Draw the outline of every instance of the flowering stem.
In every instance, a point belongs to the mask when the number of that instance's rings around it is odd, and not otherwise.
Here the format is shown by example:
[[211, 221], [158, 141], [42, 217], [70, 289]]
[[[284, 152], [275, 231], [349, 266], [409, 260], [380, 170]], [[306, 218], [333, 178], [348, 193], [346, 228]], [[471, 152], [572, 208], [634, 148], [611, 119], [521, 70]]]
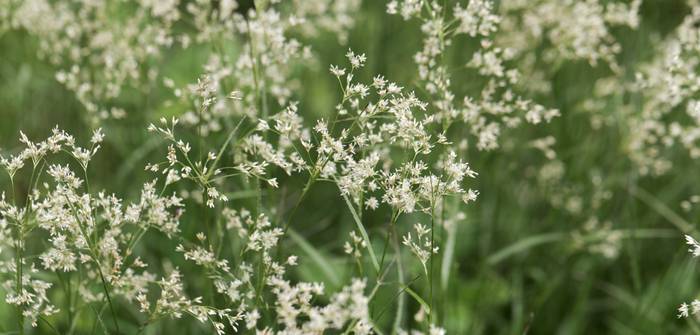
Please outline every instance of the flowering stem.
[[100, 266], [99, 265], [96, 260], [95, 260], [98, 270], [99, 275], [102, 283], [102, 286], [106, 296], [112, 316], [115, 327], [117, 334], [121, 334], [117, 320], [116, 314], [113, 305], [109, 292], [107, 284]]
[[[19, 225], [15, 228], [17, 240], [15, 242], [15, 257], [16, 289], [18, 298], [22, 296], [23, 287], [22, 284], [22, 246], [22, 241], [24, 240], [23, 231], [23, 227], [26, 225], [18, 223]], [[19, 334], [24, 335], [24, 316], [21, 305], [17, 305], [18, 315]], [[14, 204], [16, 204], [16, 198], [14, 180], [12, 174], [10, 178]], [[28, 218], [29, 212], [24, 213], [23, 221], [26, 223]]]
[[105, 279], [99, 262], [97, 256], [93, 243], [91, 243], [90, 237], [83, 226], [82, 221], [78, 215], [71, 201], [66, 196], [67, 203], [70, 204], [72, 214], [75, 218], [78, 225], [80, 231], [88, 246], [88, 250], [90, 254], [90, 256], [96, 267], [102, 284], [103, 289], [105, 293], [117, 334], [121, 334], [117, 320], [116, 315], [109, 292], [107, 283]]
[[301, 203], [307, 194], [307, 193], [315, 181], [319, 173], [316, 168], [309, 178], [300, 196], [295, 205], [291, 211], [287, 220], [284, 225], [283, 234], [287, 235], [286, 234], [291, 224], [291, 220], [298, 209]]
[[[397, 268], [398, 280], [400, 285], [405, 285], [405, 281], [403, 267], [401, 257], [401, 251], [399, 245], [396, 229], [394, 224], [392, 224], [391, 229], [393, 232], [393, 243], [396, 254], [397, 264]], [[403, 317], [405, 305], [405, 297], [403, 294], [399, 294], [398, 298], [396, 314], [392, 330], [393, 335], [397, 329], [401, 329], [403, 322]]]
[[378, 275], [380, 272], [380, 266], [372, 246], [371, 241], [364, 227], [347, 195], [343, 194], [343, 197], [347, 205], [350, 210], [354, 220], [363, 238], [367, 244], [367, 248], [373, 265]]
[[[434, 237], [435, 226], [434, 224], [435, 220], [434, 218], [435, 212], [434, 214], [435, 203], [431, 204], [431, 239], [430, 243], [431, 247], [430, 254], [430, 272], [428, 277], [429, 287], [429, 302], [430, 308], [432, 311], [434, 306], [433, 301], [433, 266], [435, 257], [434, 252], [435, 248], [434, 243], [435, 242]], [[429, 320], [432, 324], [433, 318], [433, 313], [429, 313]]]
[[391, 216], [390, 227], [393, 229], [390, 229], [387, 235], [385, 240], [385, 244], [380, 262], [380, 272], [383, 268], [386, 254], [386, 249], [387, 251], [389, 241], [392, 235], [392, 234], [396, 234], [395, 228], [394, 227], [397, 221], [400, 214], [400, 211], [397, 210], [392, 212], [392, 218]]
[[[21, 244], [22, 238], [21, 233], [18, 233], [18, 241], [15, 243], [16, 247], [16, 290], [18, 294], [19, 298], [22, 294], [23, 287], [22, 286], [22, 248]], [[24, 315], [22, 309], [20, 305], [18, 305], [18, 314], [19, 334], [22, 335], [24, 334]]]

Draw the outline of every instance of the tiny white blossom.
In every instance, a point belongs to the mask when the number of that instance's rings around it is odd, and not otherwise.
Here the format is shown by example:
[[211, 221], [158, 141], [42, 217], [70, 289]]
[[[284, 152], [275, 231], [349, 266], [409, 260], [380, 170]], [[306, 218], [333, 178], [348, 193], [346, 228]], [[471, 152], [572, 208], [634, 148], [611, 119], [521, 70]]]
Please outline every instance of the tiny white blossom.
[[692, 257], [696, 257], [700, 256], [700, 243], [694, 239], [694, 238], [689, 235], [685, 235], [686, 243], [686, 244], [690, 246], [691, 247], [687, 250], [694, 256]]

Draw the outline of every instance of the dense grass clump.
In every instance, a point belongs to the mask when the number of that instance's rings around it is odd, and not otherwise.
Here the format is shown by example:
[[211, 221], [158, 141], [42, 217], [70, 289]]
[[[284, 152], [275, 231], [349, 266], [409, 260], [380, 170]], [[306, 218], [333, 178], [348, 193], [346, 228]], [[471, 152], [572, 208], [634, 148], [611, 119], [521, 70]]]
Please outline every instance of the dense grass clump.
[[103, 1], [6, 0], [0, 3], [0, 263], [0, 333], [15, 334], [683, 334], [700, 333], [700, 287], [693, 257], [700, 256], [700, 232], [697, 227], [700, 181], [695, 182], [700, 146], [700, 2], [693, 0], [220, 0], [137, 0]]

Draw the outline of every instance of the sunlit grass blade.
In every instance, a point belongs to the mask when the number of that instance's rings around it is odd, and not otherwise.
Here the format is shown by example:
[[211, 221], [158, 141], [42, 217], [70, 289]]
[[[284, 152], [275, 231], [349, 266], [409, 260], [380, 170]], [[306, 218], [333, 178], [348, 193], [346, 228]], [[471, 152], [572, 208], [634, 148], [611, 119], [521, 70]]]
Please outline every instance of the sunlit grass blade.
[[643, 202], [676, 227], [683, 233], [697, 233], [697, 230], [688, 222], [651, 194], [643, 189], [638, 187], [628, 189], [631, 194]]
[[412, 289], [408, 286], [401, 284], [400, 283], [400, 287], [406, 292], [410, 295], [421, 305], [425, 312], [429, 315], [432, 311], [429, 304]]

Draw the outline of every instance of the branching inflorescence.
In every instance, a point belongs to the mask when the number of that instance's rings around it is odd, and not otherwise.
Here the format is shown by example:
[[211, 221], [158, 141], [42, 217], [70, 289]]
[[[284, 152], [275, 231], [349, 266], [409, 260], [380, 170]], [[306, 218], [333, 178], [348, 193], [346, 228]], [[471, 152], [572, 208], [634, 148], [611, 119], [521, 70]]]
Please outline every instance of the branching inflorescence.
[[[555, 233], [507, 249], [489, 258], [488, 263], [532, 245], [566, 238], [567, 247], [614, 259], [621, 253], [621, 240], [627, 237], [602, 210], [614, 196], [603, 168], [586, 172], [585, 182], [570, 181], [577, 153], [561, 152], [551, 125], [567, 112], [585, 114], [593, 131], [612, 125], [634, 177], [667, 174], [672, 166], [671, 148], [678, 142], [694, 160], [700, 155], [700, 110], [698, 77], [700, 8], [696, 5], [675, 30], [663, 39], [654, 57], [633, 73], [619, 61], [624, 48], [614, 31], [639, 28], [642, 1], [506, 0], [392, 0], [382, 3], [381, 20], [394, 20], [420, 37], [417, 50], [400, 50], [413, 61], [402, 81], [373, 71], [383, 63], [369, 45], [347, 49], [363, 5], [361, 0], [158, 1], [10, 0], [0, 4], [0, 32], [21, 31], [37, 41], [37, 57], [53, 66], [55, 79], [82, 105], [85, 127], [94, 129], [88, 139], [56, 128], [46, 140], [36, 141], [20, 132], [21, 149], [3, 151], [0, 162], [7, 176], [0, 199], [0, 279], [5, 303], [15, 309], [18, 333], [49, 329], [57, 333], [143, 334], [185, 325], [211, 334], [381, 334], [444, 335], [459, 227], [480, 195], [478, 182], [496, 171], [482, 168], [491, 156], [510, 157], [516, 146], [528, 155], [522, 184], [550, 210], [560, 210], [580, 224], [565, 234]], [[147, 161], [140, 171], [149, 177], [135, 189], [98, 189], [110, 182], [89, 182], [103, 146], [109, 147], [110, 129], [132, 118], [147, 125], [142, 127], [157, 145], [135, 155]], [[551, 84], [554, 73], [572, 64], [602, 70], [589, 97], [560, 109]], [[335, 85], [320, 113], [311, 107], [309, 73]], [[343, 64], [323, 59], [317, 44], [343, 45]], [[309, 197], [323, 198], [335, 212], [320, 219], [325, 208], [305, 209]], [[325, 246], [314, 245], [309, 237], [322, 230], [336, 238]], [[195, 70], [178, 72], [169, 65], [191, 58], [196, 60]], [[680, 318], [700, 312], [699, 300], [679, 307]], [[700, 243], [686, 234], [692, 256], [700, 256]], [[611, 103], [619, 106], [611, 116], [600, 111]], [[641, 198], [635, 185], [624, 188]]]

